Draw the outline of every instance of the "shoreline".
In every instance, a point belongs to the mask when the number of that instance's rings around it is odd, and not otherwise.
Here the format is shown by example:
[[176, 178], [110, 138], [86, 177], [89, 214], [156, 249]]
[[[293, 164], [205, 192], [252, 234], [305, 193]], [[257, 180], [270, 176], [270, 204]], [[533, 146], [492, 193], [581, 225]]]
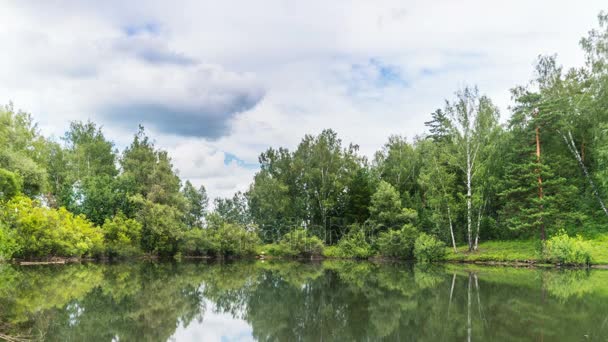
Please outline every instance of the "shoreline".
[[[415, 262], [415, 260], [408, 260], [389, 258], [374, 257], [366, 259], [344, 258], [318, 257], [307, 258], [303, 257], [295, 258], [288, 258], [276, 256], [260, 255], [248, 257], [223, 257], [221, 258], [209, 256], [183, 256], [179, 259], [171, 258], [165, 258], [157, 256], [146, 255], [140, 257], [115, 259], [103, 258], [65, 258], [55, 257], [47, 259], [29, 260], [20, 260], [0, 261], [0, 264], [9, 264], [23, 266], [52, 265], [61, 265], [92, 262], [93, 263], [115, 263], [139, 261], [194, 261], [198, 260], [213, 261], [258, 260], [263, 262], [275, 260], [294, 261], [318, 262], [334, 260], [340, 260], [381, 263], [394, 262], [401, 262], [408, 263]], [[456, 264], [469, 265], [496, 266], [520, 268], [589, 269], [599, 269], [608, 270], [608, 264], [592, 264], [588, 266], [572, 265], [565, 265], [546, 263], [542, 263], [535, 261], [492, 261], [470, 260], [444, 260], [431, 263], [434, 264]]]

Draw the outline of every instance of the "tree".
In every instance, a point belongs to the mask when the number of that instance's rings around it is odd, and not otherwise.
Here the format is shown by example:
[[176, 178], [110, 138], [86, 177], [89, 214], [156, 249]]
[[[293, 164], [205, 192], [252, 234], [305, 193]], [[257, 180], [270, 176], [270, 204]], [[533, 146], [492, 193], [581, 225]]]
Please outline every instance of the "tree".
[[4, 169], [0, 168], [0, 202], [8, 200], [20, 193], [22, 187], [22, 183], [21, 178], [17, 174]]
[[261, 239], [265, 242], [273, 242], [277, 241], [287, 232], [294, 222], [290, 222], [297, 219], [292, 216], [293, 211], [289, 193], [289, 187], [275, 177], [269, 172], [264, 170], [255, 175], [254, 181], [246, 195], [249, 209], [253, 221], [259, 226]]
[[[446, 141], [431, 136], [431, 139], [426, 139], [419, 142], [418, 147], [421, 155], [423, 155], [421, 168], [418, 179], [419, 185], [424, 193], [426, 206], [431, 210], [431, 221], [436, 226], [435, 233], [445, 236], [445, 233], [449, 233], [449, 237], [455, 252], [456, 250], [456, 243], [454, 231], [454, 227], [455, 215], [457, 214], [455, 194], [457, 193], [456, 188], [456, 174], [445, 161], [449, 159], [450, 149], [451, 145], [444, 143]], [[448, 229], [442, 229], [445, 225]]]
[[46, 155], [45, 150], [47, 142], [40, 133], [30, 114], [20, 111], [16, 113], [11, 103], [11, 105], [0, 107], [0, 167], [19, 176], [22, 182], [22, 190], [25, 195], [32, 197], [38, 195], [45, 191], [47, 186], [47, 173], [44, 167]]
[[186, 225], [190, 228], [201, 227], [203, 222], [202, 222], [207, 209], [209, 200], [204, 186], [202, 184], [197, 190], [188, 179], [183, 186], [182, 193], [186, 201], [186, 208], [185, 217]]
[[342, 142], [333, 130], [323, 130], [319, 136], [306, 135], [293, 155], [293, 168], [298, 171], [295, 183], [296, 188], [302, 195], [302, 201], [305, 214], [303, 218], [307, 228], [327, 243], [331, 243], [339, 238], [345, 225], [343, 221], [334, 222], [335, 219], [341, 220], [341, 214], [338, 209], [343, 207], [343, 203], [347, 200], [348, 188], [347, 188], [359, 167], [360, 159], [357, 155], [358, 146], [350, 144], [347, 148], [342, 148]]
[[467, 236], [469, 250], [474, 250], [475, 246], [472, 235], [473, 193], [478, 189], [475, 185], [476, 177], [491, 151], [491, 145], [493, 133], [497, 126], [498, 118], [498, 110], [487, 96], [480, 96], [477, 88], [467, 88], [456, 93], [456, 100], [452, 103], [446, 101], [445, 111], [447, 120], [442, 122], [447, 125], [444, 130], [450, 132], [450, 140], [455, 148], [455, 155], [450, 161], [459, 167], [464, 174], [464, 182], [466, 190], [465, 197], [466, 204]]
[[417, 218], [417, 212], [411, 209], [403, 208], [399, 194], [395, 188], [385, 181], [380, 181], [377, 191], [373, 195], [371, 199], [371, 204], [369, 208], [370, 216], [369, 223], [372, 228], [372, 232], [375, 233], [390, 230], [400, 229], [405, 223], [413, 223]]
[[235, 224], [246, 225], [252, 223], [247, 205], [247, 199], [242, 192], [239, 191], [234, 194], [232, 198], [217, 198], [214, 200], [215, 212], [217, 214], [226, 222]]
[[387, 143], [384, 145], [383, 150], [375, 154], [375, 166], [380, 178], [394, 186], [401, 196], [404, 205], [409, 207], [416, 208], [419, 204], [418, 196], [419, 192], [417, 180], [419, 172], [420, 164], [418, 156], [413, 145], [407, 142], [405, 138], [398, 136], [390, 136]]

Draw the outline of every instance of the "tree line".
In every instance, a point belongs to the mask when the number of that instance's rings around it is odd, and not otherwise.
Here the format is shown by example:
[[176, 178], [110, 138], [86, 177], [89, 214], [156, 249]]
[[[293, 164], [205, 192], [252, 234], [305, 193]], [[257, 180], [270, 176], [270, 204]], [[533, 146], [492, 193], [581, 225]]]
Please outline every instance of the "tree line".
[[121, 152], [104, 135], [101, 127], [92, 122], [73, 122], [59, 142], [41, 135], [31, 115], [6, 105], [0, 112], [0, 219], [0, 253], [4, 258], [84, 255], [179, 254], [253, 254], [260, 243], [275, 244], [294, 239], [340, 247], [329, 254], [410, 256], [420, 235], [431, 250], [441, 241], [453, 247], [463, 244], [476, 251], [480, 241], [523, 238], [544, 240], [563, 228], [569, 233], [593, 234], [603, 232], [608, 219], [608, 110], [608, 13], [599, 14], [599, 26], [580, 41], [586, 58], [585, 65], [565, 70], [554, 56], [539, 56], [530, 83], [512, 88], [511, 116], [502, 123], [497, 105], [475, 87], [464, 87], [430, 115], [425, 134], [416, 137], [390, 136], [383, 148], [370, 158], [361, 155], [357, 144], [345, 144], [334, 130], [327, 129], [316, 135], [306, 135], [293, 151], [283, 147], [269, 148], [258, 156], [260, 166], [248, 190], [227, 198], [217, 198], [211, 207], [205, 189], [181, 180], [167, 152], [158, 148], [141, 125], [131, 144]]

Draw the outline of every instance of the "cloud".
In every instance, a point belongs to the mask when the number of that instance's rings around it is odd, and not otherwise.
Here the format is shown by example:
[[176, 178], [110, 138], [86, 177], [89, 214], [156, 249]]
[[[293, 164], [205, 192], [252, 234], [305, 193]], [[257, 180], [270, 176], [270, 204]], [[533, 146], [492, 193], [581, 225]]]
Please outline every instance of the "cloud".
[[264, 97], [264, 90], [252, 75], [230, 72], [216, 65], [176, 66], [169, 66], [162, 68], [138, 65], [139, 72], [116, 73], [107, 81], [118, 85], [108, 90], [103, 90], [98, 94], [102, 98], [96, 100], [96, 107], [100, 114], [110, 122], [128, 127], [135, 127], [140, 123], [155, 128], [158, 132], [187, 137], [201, 137], [211, 139], [216, 139], [230, 132], [229, 122], [234, 116], [255, 106]]
[[32, 112], [46, 134], [61, 136], [69, 121], [91, 119], [103, 124], [106, 134], [121, 147], [127, 145], [141, 122], [160, 147], [168, 149], [183, 177], [205, 185], [211, 196], [229, 196], [231, 192], [246, 189], [256, 168], [258, 154], [270, 146], [295, 148], [305, 133], [317, 134], [324, 128], [335, 128], [344, 142], [358, 142], [364, 155], [372, 156], [392, 133], [412, 137], [423, 132], [430, 113], [462, 86], [476, 84], [508, 114], [509, 88], [528, 81], [537, 54], [557, 53], [561, 62], [570, 67], [584, 61], [577, 40], [595, 25], [595, 17], [606, 1], [590, 0], [583, 6], [572, 6], [569, 2], [516, 0], [506, 3], [471, 0], [458, 1], [436, 0], [428, 2], [393, 0], [363, 1], [319, 1], [293, 2], [270, 0], [260, 7], [256, 2], [183, 0], [176, 4], [163, 1], [119, 1], [87, 2], [86, 1], [20, 2], [4, 5], [0, 15], [0, 41], [4, 50], [0, 57], [0, 102], [14, 101], [16, 106]]

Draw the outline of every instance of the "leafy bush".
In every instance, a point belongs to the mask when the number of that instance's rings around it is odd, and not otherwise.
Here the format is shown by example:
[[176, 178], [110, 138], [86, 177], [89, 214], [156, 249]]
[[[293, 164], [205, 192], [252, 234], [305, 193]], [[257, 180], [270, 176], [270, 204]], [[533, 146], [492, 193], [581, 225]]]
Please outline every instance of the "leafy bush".
[[14, 173], [0, 167], [0, 200], [8, 200], [14, 197], [20, 192], [22, 187], [22, 183], [21, 179], [18, 174]]
[[327, 257], [364, 259], [371, 257], [373, 253], [371, 246], [367, 241], [363, 230], [353, 227], [350, 232], [341, 239], [337, 245], [325, 248], [323, 254]]
[[414, 251], [414, 255], [417, 260], [423, 262], [429, 262], [442, 260], [445, 256], [445, 243], [439, 240], [435, 237], [422, 232], [418, 237], [415, 242]]
[[279, 243], [280, 249], [280, 253], [286, 256], [297, 257], [305, 257], [318, 256], [322, 254], [324, 245], [322, 241], [317, 236], [310, 236], [306, 230], [301, 228], [298, 228], [284, 235]]
[[13, 255], [17, 250], [18, 246], [15, 240], [13, 232], [9, 230], [7, 226], [5, 226], [0, 220], [0, 261], [7, 260], [11, 259]]
[[575, 265], [589, 265], [591, 261], [591, 257], [588, 243], [579, 235], [575, 237], [570, 237], [564, 230], [560, 230], [557, 234], [550, 238], [546, 243], [543, 250], [544, 258], [548, 261], [556, 264]]
[[386, 232], [381, 232], [376, 241], [376, 246], [380, 256], [407, 259], [412, 259], [413, 257], [414, 244], [419, 234], [418, 230], [412, 224], [407, 224], [398, 230], [390, 230]]
[[255, 232], [249, 231], [243, 226], [236, 224], [222, 222], [205, 229], [196, 228], [184, 233], [181, 245], [181, 250], [182, 254], [200, 256], [204, 255], [217, 256], [248, 256], [256, 254], [257, 248], [260, 243], [259, 238]]
[[55, 256], [69, 257], [99, 254], [102, 250], [103, 242], [103, 232], [81, 215], [75, 216], [64, 208], [54, 209], [43, 207], [37, 202], [23, 196], [17, 196], [7, 203], [0, 214], [0, 221], [5, 222], [10, 235], [14, 237], [16, 246], [13, 256], [20, 258], [31, 258]]
[[106, 219], [102, 227], [105, 241], [107, 254], [110, 256], [118, 256], [122, 257], [127, 256], [132, 256], [138, 254], [140, 244], [142, 224], [133, 219], [129, 219], [121, 212], [120, 212], [111, 219]]

